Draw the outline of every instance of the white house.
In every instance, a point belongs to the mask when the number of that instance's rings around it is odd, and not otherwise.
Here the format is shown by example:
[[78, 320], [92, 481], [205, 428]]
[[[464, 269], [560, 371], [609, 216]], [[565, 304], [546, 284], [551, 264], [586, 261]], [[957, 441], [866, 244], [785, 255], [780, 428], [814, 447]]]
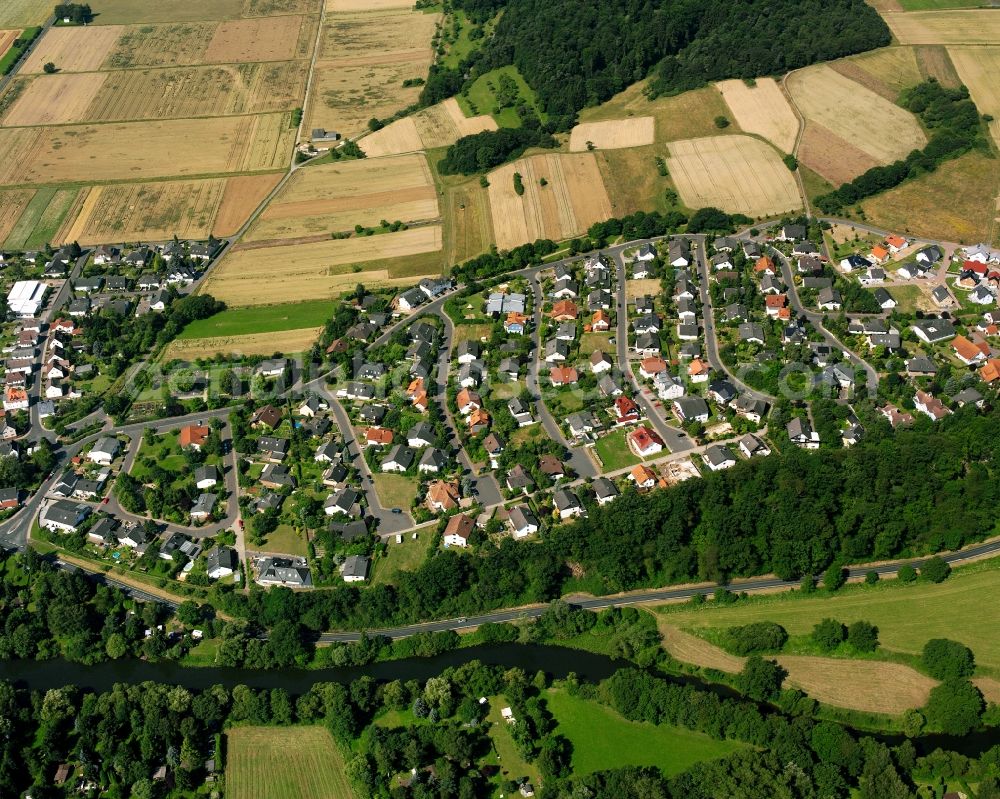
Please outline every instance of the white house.
[[110, 465], [112, 461], [116, 458], [121, 448], [120, 442], [115, 438], [105, 436], [98, 440], [88, 454], [88, 459], [93, 462], [103, 465]]

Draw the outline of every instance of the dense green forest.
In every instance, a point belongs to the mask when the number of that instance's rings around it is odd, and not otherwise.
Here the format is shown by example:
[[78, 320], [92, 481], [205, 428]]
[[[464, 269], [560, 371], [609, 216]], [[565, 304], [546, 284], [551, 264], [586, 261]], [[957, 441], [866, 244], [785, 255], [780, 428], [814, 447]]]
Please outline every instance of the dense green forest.
[[900, 98], [900, 104], [918, 116], [930, 132], [929, 142], [922, 150], [913, 150], [906, 158], [884, 166], [873, 167], [851, 181], [816, 199], [817, 206], [826, 213], [839, 213], [849, 206], [867, 197], [894, 187], [909, 179], [933, 171], [943, 162], [957, 157], [978, 146], [987, 148], [983, 122], [975, 105], [964, 86], [952, 89], [941, 86], [933, 77], [924, 82], [903, 92]]
[[[516, 795], [520, 784], [503, 777], [491, 783], [496, 767], [487, 704], [478, 697], [497, 697], [515, 711], [510, 733], [519, 756], [537, 767], [545, 786], [535, 786], [546, 799], [825, 799], [914, 799], [915, 781], [948, 778], [976, 784], [976, 799], [999, 798], [1000, 747], [993, 747], [975, 759], [939, 750], [922, 757], [909, 739], [893, 747], [833, 723], [743, 700], [724, 699], [704, 689], [678, 685], [635, 669], [622, 670], [597, 685], [571, 677], [554, 685], [548, 676], [473, 661], [424, 680], [378, 682], [367, 675], [348, 684], [316, 683], [296, 697], [286, 691], [216, 686], [199, 691], [160, 683], [122, 684], [100, 693], [68, 686], [40, 693], [0, 682], [0, 794], [13, 797], [27, 790], [37, 799], [77, 796], [76, 785], [91, 780], [113, 799], [156, 799], [194, 795], [206, 778], [206, 760], [213, 759], [221, 772], [227, 755], [223, 734], [232, 725], [272, 725], [275, 738], [290, 724], [324, 725], [347, 758], [345, 772], [359, 799], [461, 799], [497, 794]], [[655, 768], [630, 767], [577, 776], [572, 767], [574, 743], [562, 734], [547, 701], [553, 687], [582, 702], [593, 700], [631, 720], [695, 730], [714, 739], [750, 744], [725, 758], [699, 763], [669, 779]], [[71, 783], [56, 786], [53, 775], [60, 763], [74, 766]], [[400, 713], [401, 723], [383, 726], [372, 723], [388, 712]], [[151, 779], [160, 768], [166, 768], [167, 779]], [[414, 775], [401, 783], [392, 776]]]
[[554, 129], [568, 129], [580, 109], [602, 102], [655, 71], [650, 89], [653, 94], [667, 94], [693, 88], [718, 79], [778, 74], [818, 61], [828, 60], [889, 44], [891, 34], [878, 14], [862, 0], [622, 0], [612, 3], [589, 0], [456, 0], [456, 6], [467, 11], [474, 20], [481, 20], [504, 8], [493, 37], [484, 49], [473, 56], [472, 75], [513, 63], [538, 95]]

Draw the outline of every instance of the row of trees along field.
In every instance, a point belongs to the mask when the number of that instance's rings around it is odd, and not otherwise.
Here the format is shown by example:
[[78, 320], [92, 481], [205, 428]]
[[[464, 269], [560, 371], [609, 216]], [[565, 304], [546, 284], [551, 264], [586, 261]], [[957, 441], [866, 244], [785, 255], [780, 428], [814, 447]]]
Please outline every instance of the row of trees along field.
[[965, 86], [952, 89], [941, 86], [933, 77], [926, 81], [902, 92], [899, 104], [918, 116], [930, 132], [929, 142], [922, 150], [913, 150], [906, 158], [884, 166], [873, 167], [851, 181], [816, 199], [817, 206], [826, 213], [834, 214], [867, 197], [897, 186], [906, 180], [933, 171], [941, 164], [978, 147], [989, 150], [984, 123]]
[[[509, 730], [519, 755], [536, 766], [543, 779], [546, 798], [611, 797], [618, 799], [714, 799], [718, 797], [801, 799], [915, 799], [915, 779], [943, 776], [977, 783], [977, 799], [1000, 798], [1000, 745], [974, 759], [938, 750], [922, 758], [908, 739], [893, 747], [830, 722], [743, 700], [726, 699], [701, 688], [678, 685], [635, 669], [622, 670], [596, 686], [571, 678], [554, 685], [547, 676], [472, 661], [425, 680], [378, 682], [366, 675], [348, 684], [316, 683], [297, 697], [282, 689], [256, 690], [240, 684], [230, 689], [217, 685], [200, 691], [150, 682], [116, 686], [102, 694], [69, 686], [39, 693], [0, 682], [0, 718], [4, 719], [4, 735], [0, 737], [0, 794], [17, 797], [27, 790], [38, 799], [66, 796], [73, 789], [52, 783], [58, 764], [69, 763], [75, 767], [74, 780], [92, 780], [107, 789], [107, 796], [149, 799], [192, 793], [204, 781], [206, 759], [213, 756], [221, 769], [228, 754], [221, 737], [233, 725], [272, 725], [271, 735], [280, 738], [283, 727], [294, 724], [323, 724], [347, 757], [345, 771], [359, 799], [467, 799], [492, 792], [487, 783], [495, 760], [486, 705], [478, 697], [495, 697], [511, 707], [517, 720]], [[575, 777], [571, 767], [574, 742], [561, 735], [546, 699], [554, 686], [579, 702], [594, 701], [632, 720], [677, 727], [748, 745], [719, 760], [696, 764], [669, 779], [655, 768], [629, 767]], [[403, 714], [397, 725], [379, 726], [372, 722], [387, 711]], [[512, 795], [519, 785], [508, 776], [500, 786]], [[166, 768], [169, 780], [150, 779], [159, 768]], [[396, 773], [413, 775], [403, 783], [386, 778]]]

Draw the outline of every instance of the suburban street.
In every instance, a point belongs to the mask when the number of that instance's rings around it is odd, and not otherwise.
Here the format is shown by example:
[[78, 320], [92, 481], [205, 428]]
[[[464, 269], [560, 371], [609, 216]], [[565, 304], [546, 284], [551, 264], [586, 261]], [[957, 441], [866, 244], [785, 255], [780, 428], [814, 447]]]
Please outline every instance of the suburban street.
[[691, 449], [695, 444], [684, 431], [670, 424], [664, 407], [661, 402], [659, 407], [649, 399], [644, 389], [636, 378], [628, 352], [628, 332], [629, 328], [626, 292], [626, 270], [622, 247], [606, 251], [615, 265], [617, 280], [617, 310], [616, 345], [618, 365], [622, 372], [627, 378], [634, 393], [632, 398], [671, 452], [683, 452]]
[[401, 513], [393, 513], [391, 509], [382, 506], [375, 487], [372, 474], [364, 457], [363, 447], [357, 440], [347, 412], [332, 392], [324, 387], [319, 391], [329, 404], [342, 435], [347, 453], [361, 477], [368, 507], [368, 514], [376, 519], [377, 531], [380, 536], [392, 535], [403, 531], [413, 526], [414, 522], [407, 508], [401, 508]]
[[551, 414], [543, 398], [543, 391], [541, 383], [541, 370], [546, 367], [543, 360], [544, 346], [541, 336], [543, 321], [542, 307], [544, 302], [544, 296], [538, 277], [538, 269], [529, 276], [534, 296], [533, 321], [534, 355], [529, 361], [526, 373], [526, 388], [534, 399], [534, 412], [549, 438], [565, 447], [569, 453], [568, 464], [576, 475], [593, 478], [599, 473], [594, 462], [582, 448], [571, 446], [564, 437], [558, 423]]
[[710, 366], [716, 371], [726, 375], [729, 381], [742, 393], [747, 394], [755, 399], [773, 403], [776, 397], [752, 388], [734, 376], [722, 360], [719, 353], [718, 340], [709, 284], [709, 274], [706, 253], [706, 236], [693, 237], [698, 243], [696, 255], [699, 278], [699, 289], [704, 331], [705, 354]]
[[457, 451], [457, 460], [469, 477], [470, 487], [482, 505], [495, 505], [501, 503], [503, 498], [498, 484], [492, 472], [488, 471], [478, 474], [458, 435], [456, 420], [447, 405], [447, 387], [449, 380], [455, 329], [453, 322], [441, 306], [436, 315], [443, 321], [445, 333], [441, 345], [437, 365], [437, 373], [433, 400], [439, 404], [449, 432], [452, 447]]
[[868, 395], [872, 397], [877, 396], [878, 382], [878, 374], [872, 366], [844, 345], [828, 330], [823, 325], [823, 313], [807, 309], [800, 300], [794, 281], [789, 259], [778, 250], [771, 248], [771, 252], [778, 261], [781, 271], [782, 278], [786, 286], [788, 299], [792, 308], [798, 316], [805, 317], [822, 336], [829, 346], [841, 352], [857, 367], [864, 369], [866, 376], [866, 383]]

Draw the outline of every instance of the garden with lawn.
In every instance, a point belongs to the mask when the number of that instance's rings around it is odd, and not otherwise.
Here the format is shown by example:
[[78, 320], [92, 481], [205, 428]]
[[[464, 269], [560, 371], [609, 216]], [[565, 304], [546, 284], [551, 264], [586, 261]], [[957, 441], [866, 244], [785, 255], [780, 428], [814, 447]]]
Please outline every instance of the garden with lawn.
[[626, 441], [627, 430], [617, 430], [599, 438], [596, 443], [595, 450], [603, 465], [603, 472], [610, 472], [633, 466], [642, 462], [631, 450]]

